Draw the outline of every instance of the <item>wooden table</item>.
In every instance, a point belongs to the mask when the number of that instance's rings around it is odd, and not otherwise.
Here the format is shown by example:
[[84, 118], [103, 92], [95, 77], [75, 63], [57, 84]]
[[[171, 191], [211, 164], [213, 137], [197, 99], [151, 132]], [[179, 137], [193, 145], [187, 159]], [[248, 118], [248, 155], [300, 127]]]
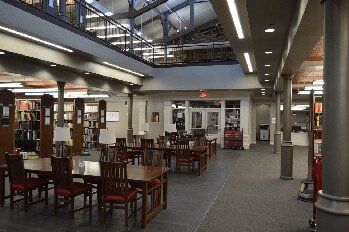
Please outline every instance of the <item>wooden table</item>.
[[[198, 173], [199, 177], [207, 168], [208, 160], [208, 152], [205, 151], [208, 149], [213, 149], [213, 148], [210, 144], [210, 147], [197, 147], [193, 145], [190, 145], [190, 149], [194, 156], [197, 158], [198, 162]], [[167, 144], [163, 145], [158, 144], [154, 144], [154, 147], [148, 150], [171, 151], [166, 154], [176, 154], [176, 146]], [[143, 149], [140, 143], [127, 143], [125, 148], [136, 151], [140, 151], [143, 150]], [[209, 143], [211, 144], [217, 140], [213, 140]]]
[[[128, 165], [127, 167], [128, 177], [129, 181], [135, 182], [142, 186], [142, 217], [141, 222], [142, 228], [145, 228], [147, 222], [151, 220], [160, 210], [162, 208], [167, 209], [168, 178], [168, 174], [169, 168], [163, 167], [153, 167], [133, 165]], [[99, 162], [82, 161], [84, 165], [79, 166], [79, 162], [74, 160], [72, 173], [74, 178], [92, 178], [98, 181], [101, 177], [100, 172], [100, 166]], [[161, 204], [157, 208], [150, 212], [147, 209], [147, 198], [149, 194], [153, 189], [150, 189], [148, 185], [151, 180], [156, 179], [154, 178], [159, 178], [163, 194]], [[39, 158], [37, 159], [29, 160], [25, 160], [24, 163], [25, 168], [28, 173], [40, 174], [43, 173], [52, 173], [51, 158]], [[4, 206], [5, 194], [5, 173], [7, 169], [7, 165], [0, 165], [0, 207]]]

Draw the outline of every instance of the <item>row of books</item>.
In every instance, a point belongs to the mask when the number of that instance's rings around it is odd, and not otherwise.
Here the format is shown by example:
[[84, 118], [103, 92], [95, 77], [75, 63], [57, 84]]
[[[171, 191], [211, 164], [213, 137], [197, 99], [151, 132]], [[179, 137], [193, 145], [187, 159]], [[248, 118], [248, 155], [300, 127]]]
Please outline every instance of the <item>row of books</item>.
[[19, 100], [17, 101], [16, 102], [16, 110], [40, 110], [40, 103], [39, 101], [25, 100]]

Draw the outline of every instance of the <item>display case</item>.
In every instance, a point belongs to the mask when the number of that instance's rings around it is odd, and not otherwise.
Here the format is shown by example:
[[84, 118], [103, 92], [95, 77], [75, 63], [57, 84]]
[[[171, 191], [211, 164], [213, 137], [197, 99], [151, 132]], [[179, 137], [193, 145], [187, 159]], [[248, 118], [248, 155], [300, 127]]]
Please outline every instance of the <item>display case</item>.
[[184, 131], [185, 129], [185, 119], [186, 121], [185, 114], [185, 101], [173, 101], [172, 104], [172, 124], [176, 124], [176, 127], [177, 131]]
[[226, 101], [225, 114], [225, 128], [228, 130], [232, 130], [232, 129], [236, 130], [240, 130], [240, 101], [238, 100], [234, 101]]

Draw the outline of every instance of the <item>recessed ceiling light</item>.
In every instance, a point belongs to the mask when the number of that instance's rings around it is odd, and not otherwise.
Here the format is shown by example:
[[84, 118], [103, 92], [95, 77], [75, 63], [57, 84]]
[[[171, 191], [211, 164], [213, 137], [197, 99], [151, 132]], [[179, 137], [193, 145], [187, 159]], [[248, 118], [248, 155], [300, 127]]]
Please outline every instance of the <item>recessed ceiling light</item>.
[[235, 0], [226, 0], [227, 2], [230, 13], [233, 20], [233, 23], [237, 33], [239, 39], [243, 39], [245, 38], [241, 23], [238, 12]]
[[50, 64], [51, 67], [56, 67], [58, 65], [54, 64]]
[[187, 29], [186, 25], [184, 28], [185, 29]]
[[1, 51], [0, 50], [0, 55], [4, 55], [6, 53]]
[[265, 29], [264, 32], [268, 33], [272, 33], [275, 32], [275, 28], [274, 25], [271, 25]]
[[273, 51], [271, 50], [265, 50], [265, 52], [264, 53], [268, 55], [273, 53]]
[[244, 57], [248, 68], [249, 72], [253, 72], [253, 70], [250, 57], [249, 53], [244, 53]]
[[135, 84], [131, 83], [128, 85], [132, 86]]
[[261, 91], [265, 91], [265, 88], [262, 88]]
[[271, 65], [270, 64], [266, 64], [263, 66], [267, 67], [271, 67]]
[[90, 75], [90, 73], [88, 72], [83, 73], [86, 75]]

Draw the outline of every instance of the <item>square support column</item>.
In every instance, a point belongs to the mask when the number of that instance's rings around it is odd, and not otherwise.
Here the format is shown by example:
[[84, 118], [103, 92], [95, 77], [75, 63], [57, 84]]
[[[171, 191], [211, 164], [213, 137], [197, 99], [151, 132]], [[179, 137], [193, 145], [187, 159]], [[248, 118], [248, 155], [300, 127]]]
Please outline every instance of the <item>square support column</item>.
[[283, 128], [282, 126], [283, 132], [283, 140], [281, 144], [281, 171], [280, 178], [286, 180], [293, 179], [293, 145], [291, 139], [292, 117], [292, 113], [291, 109], [292, 103], [292, 77], [287, 75], [282, 76], [284, 82], [283, 84], [284, 88], [283, 95]]

